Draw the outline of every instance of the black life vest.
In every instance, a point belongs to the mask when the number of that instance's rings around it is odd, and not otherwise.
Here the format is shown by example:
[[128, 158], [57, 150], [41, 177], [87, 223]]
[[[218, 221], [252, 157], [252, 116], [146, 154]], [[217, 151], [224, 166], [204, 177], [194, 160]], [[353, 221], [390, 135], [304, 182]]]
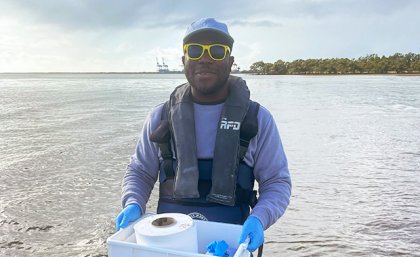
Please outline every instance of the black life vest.
[[[256, 191], [253, 190], [254, 183], [253, 168], [248, 166], [243, 160], [250, 141], [257, 134], [258, 128], [258, 123], [257, 116], [259, 108], [259, 104], [248, 99], [244, 117], [240, 123], [239, 134], [239, 139], [237, 143], [229, 142], [238, 148], [237, 161], [237, 174], [234, 180], [234, 197], [233, 201], [225, 202], [223, 197], [221, 201], [209, 198], [211, 192], [214, 179], [213, 174], [213, 160], [197, 159], [198, 175], [198, 180], [197, 189], [198, 197], [174, 197], [174, 182], [176, 179], [178, 164], [178, 160], [174, 154], [175, 149], [174, 144], [174, 140], [175, 136], [170, 117], [170, 102], [166, 102], [163, 107], [161, 117], [161, 122], [157, 129], [150, 136], [151, 141], [158, 143], [160, 150], [162, 159], [160, 165], [159, 184], [159, 194], [158, 213], [172, 212], [176, 212], [188, 214], [194, 218], [213, 221], [237, 224], [242, 224], [248, 216], [251, 208], [256, 204]], [[230, 188], [230, 184], [222, 185]]]

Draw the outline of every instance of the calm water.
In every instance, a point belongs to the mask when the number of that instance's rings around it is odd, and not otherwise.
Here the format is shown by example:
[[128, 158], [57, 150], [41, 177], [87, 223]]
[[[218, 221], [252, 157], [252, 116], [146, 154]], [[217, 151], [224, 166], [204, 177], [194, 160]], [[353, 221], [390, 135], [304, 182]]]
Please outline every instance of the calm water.
[[[420, 77], [384, 76], [249, 76], [244, 76], [252, 92], [253, 98], [271, 110], [278, 124], [289, 161], [293, 184], [293, 193], [290, 207], [282, 219], [266, 231], [265, 256], [420, 256]], [[43, 75], [0, 75], [0, 256], [106, 256], [106, 238], [115, 232], [114, 219], [120, 209], [120, 185], [128, 159], [133, 150], [145, 116], [153, 106], [166, 99], [174, 86], [186, 81], [182, 75], [87, 74]], [[156, 205], [156, 191], [148, 206], [151, 212]]]

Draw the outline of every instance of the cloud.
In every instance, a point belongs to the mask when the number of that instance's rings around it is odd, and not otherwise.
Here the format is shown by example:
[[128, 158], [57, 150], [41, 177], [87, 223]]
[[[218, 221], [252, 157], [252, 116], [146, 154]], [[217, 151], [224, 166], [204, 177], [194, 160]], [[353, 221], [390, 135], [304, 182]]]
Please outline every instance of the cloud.
[[100, 0], [43, 0], [42, 2], [34, 0], [4, 0], [1, 5], [8, 6], [23, 17], [29, 18], [39, 22], [50, 23], [69, 28], [85, 30], [103, 28], [124, 28], [137, 27], [154, 29], [163, 27], [182, 28], [196, 19], [204, 17], [214, 17], [225, 20], [231, 20], [233, 25], [276, 26], [281, 23], [281, 19], [290, 19], [311, 18], [324, 19], [332, 16], [344, 14], [348, 16], [390, 15], [406, 8], [419, 7], [418, 1], [412, 0], [399, 1], [387, 0], [343, 0], [339, 1], [331, 0], [271, 0], [259, 1], [257, 5], [254, 0], [234, 0], [230, 1], [218, 0], [204, 2], [183, 0], [173, 1], [159, 1], [129, 0], [114, 1]]
[[45, 0], [41, 2], [30, 0], [10, 0], [5, 3], [19, 15], [38, 22], [52, 24], [68, 28], [85, 30], [103, 28], [113, 28], [117, 29], [135, 27], [149, 27], [153, 28], [159, 26], [175, 26], [185, 19], [179, 16], [170, 14], [171, 10], [163, 1], [147, 1], [129, 0], [115, 1], [89, 0], [85, 1], [71, 0]]
[[0, 71], [141, 71], [155, 71], [156, 57], [164, 59], [172, 69], [179, 68], [182, 38], [188, 24], [202, 17], [213, 17], [228, 24], [230, 33], [235, 37], [234, 57], [242, 69], [247, 69], [253, 62], [261, 60], [272, 62], [278, 59], [291, 60], [302, 58], [357, 57], [371, 53], [390, 54], [397, 52], [420, 52], [420, 37], [418, 30], [420, 23], [420, 1], [410, 0], [396, 1], [390, 0], [262, 0], [257, 3], [253, 0], [235, 0], [191, 1], [187, 0], [167, 1], [122, 0], [118, 1], [102, 0], [1, 0], [0, 5]]
[[229, 20], [225, 22], [232, 26], [243, 26], [262, 27], [275, 27], [282, 26], [282, 25], [279, 21], [266, 19], [254, 20], [247, 20], [243, 19], [241, 20]]

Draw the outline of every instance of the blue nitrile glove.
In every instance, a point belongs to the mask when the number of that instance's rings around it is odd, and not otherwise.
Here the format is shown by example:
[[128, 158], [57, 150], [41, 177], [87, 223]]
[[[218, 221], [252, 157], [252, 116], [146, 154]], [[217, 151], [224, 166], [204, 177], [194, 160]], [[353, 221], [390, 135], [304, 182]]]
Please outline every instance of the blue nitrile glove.
[[254, 252], [256, 250], [263, 244], [264, 240], [264, 232], [262, 224], [260, 220], [254, 216], [249, 216], [243, 225], [242, 232], [239, 240], [239, 244], [243, 243], [248, 236], [251, 239], [247, 248], [250, 252]]
[[128, 205], [120, 212], [116, 219], [116, 230], [118, 231], [123, 228], [127, 227], [128, 223], [129, 223], [138, 219], [142, 214], [141, 207], [137, 204], [133, 203]]
[[210, 243], [207, 247], [207, 252], [213, 254], [213, 256], [225, 256], [226, 252], [228, 249], [228, 244], [223, 240], [219, 241], [214, 241]]
[[228, 248], [228, 244], [223, 240], [221, 241], [219, 241], [218, 244], [216, 244], [215, 250], [213, 255], [216, 256], [225, 256], [225, 254]]

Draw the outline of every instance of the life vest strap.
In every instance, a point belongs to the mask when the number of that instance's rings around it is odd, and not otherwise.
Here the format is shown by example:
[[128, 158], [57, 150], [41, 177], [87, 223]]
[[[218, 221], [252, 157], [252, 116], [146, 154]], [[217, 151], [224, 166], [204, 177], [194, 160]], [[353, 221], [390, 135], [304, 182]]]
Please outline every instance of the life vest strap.
[[242, 161], [246, 153], [250, 142], [253, 137], [255, 137], [258, 131], [258, 122], [257, 117], [259, 110], [260, 104], [256, 102], [252, 101], [250, 101], [247, 113], [241, 126], [240, 131], [240, 144], [239, 157]]

